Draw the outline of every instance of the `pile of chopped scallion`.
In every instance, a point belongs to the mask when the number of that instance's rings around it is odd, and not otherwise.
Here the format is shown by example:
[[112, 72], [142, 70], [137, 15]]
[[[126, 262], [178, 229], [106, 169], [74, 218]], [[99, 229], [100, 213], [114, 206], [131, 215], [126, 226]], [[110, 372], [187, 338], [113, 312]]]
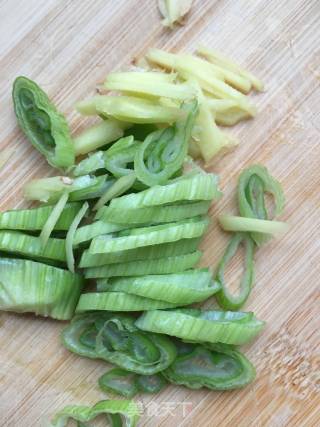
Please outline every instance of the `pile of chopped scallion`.
[[[238, 143], [218, 126], [231, 126], [256, 114], [256, 109], [247, 96], [251, 89], [262, 90], [263, 85], [257, 78], [217, 52], [200, 46], [197, 56], [152, 49], [133, 71], [110, 73], [100, 90], [101, 94], [78, 103], [76, 108], [82, 115], [98, 115], [100, 122], [72, 139], [66, 120], [36, 83], [24, 77], [18, 77], [13, 84], [13, 103], [18, 123], [28, 139], [62, 175], [34, 180], [24, 185], [24, 197], [41, 203], [34, 209], [13, 210], [0, 213], [0, 310], [32, 313], [60, 320], [72, 320], [62, 331], [62, 344], [69, 350], [81, 356], [113, 363], [116, 367], [103, 375], [98, 382], [102, 390], [130, 399], [138, 393], [157, 393], [169, 382], [195, 389], [228, 390], [242, 387], [253, 381], [256, 369], [237, 347], [254, 339], [265, 326], [252, 312], [241, 311], [254, 286], [254, 256], [258, 248], [274, 235], [286, 231], [287, 224], [274, 220], [284, 209], [284, 196], [281, 186], [262, 165], [256, 164], [244, 169], [239, 176], [237, 192], [239, 216], [221, 215], [219, 221], [223, 229], [232, 232], [229, 244], [215, 269], [196, 267], [202, 255], [199, 245], [209, 225], [208, 209], [221, 198], [217, 176], [202, 169], [191, 158], [201, 158], [207, 162], [223, 150]], [[132, 400], [105, 400], [91, 407], [71, 406], [64, 408], [52, 421], [52, 426], [65, 426], [70, 417], [81, 425], [104, 413], [113, 425], [136, 426], [139, 416], [138, 408]], [[224, 274], [228, 264], [237, 253], [240, 245], [244, 246], [244, 268], [238, 294], [231, 293], [225, 282]], [[221, 309], [201, 309], [198, 305], [213, 296]], [[273, 195], [274, 209], [270, 214], [265, 198], [266, 193]], [[82, 159], [75, 164], [75, 158], [80, 155]]]

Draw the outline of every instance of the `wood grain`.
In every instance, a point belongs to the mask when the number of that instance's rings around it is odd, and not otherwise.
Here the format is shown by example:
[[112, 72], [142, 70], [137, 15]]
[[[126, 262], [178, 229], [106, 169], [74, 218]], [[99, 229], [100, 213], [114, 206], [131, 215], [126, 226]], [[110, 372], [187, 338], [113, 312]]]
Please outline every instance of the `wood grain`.
[[[255, 311], [259, 317], [267, 321], [267, 327], [258, 340], [245, 349], [257, 368], [257, 381], [244, 390], [228, 393], [219, 393], [170, 387], [155, 397], [144, 397], [139, 400], [145, 409], [140, 426], [182, 426], [265, 427], [296, 426], [315, 427], [320, 425], [319, 404], [319, 317], [320, 235], [319, 231], [320, 185], [319, 163], [320, 159], [320, 100], [319, 81], [320, 77], [319, 30], [320, 6], [318, 0], [292, 0], [288, 2], [273, 0], [196, 0], [186, 26], [173, 32], [162, 29], [154, 0], [28, 0], [1, 0], [0, 5], [0, 98], [1, 102], [0, 131], [1, 148], [9, 146], [17, 150], [1, 173], [0, 208], [5, 209], [22, 206], [21, 186], [31, 178], [53, 174], [42, 158], [27, 142], [17, 127], [13, 112], [10, 93], [13, 79], [22, 73], [39, 82], [66, 114], [75, 133], [87, 123], [73, 112], [73, 103], [85, 96], [94, 93], [96, 83], [103, 80], [108, 71], [128, 66], [133, 57], [142, 54], [150, 46], [191, 51], [200, 42], [223, 51], [254, 72], [266, 82], [266, 92], [253, 97], [260, 111], [257, 118], [229, 130], [242, 141], [237, 149], [218, 162], [214, 161], [207, 168], [220, 174], [224, 198], [211, 209], [213, 224], [203, 244], [205, 251], [203, 264], [214, 266], [222, 253], [228, 237], [217, 228], [215, 217], [221, 211], [235, 211], [234, 195], [237, 177], [242, 167], [260, 161], [283, 183], [287, 199], [286, 213], [282, 218], [290, 223], [291, 229], [287, 236], [260, 249], [256, 257], [256, 286], [246, 308]], [[27, 427], [44, 425], [49, 416], [67, 403], [91, 404], [105, 397], [97, 388], [97, 378], [107, 369], [104, 363], [79, 358], [67, 352], [59, 343], [61, 323], [28, 316], [0, 313], [0, 426]]]

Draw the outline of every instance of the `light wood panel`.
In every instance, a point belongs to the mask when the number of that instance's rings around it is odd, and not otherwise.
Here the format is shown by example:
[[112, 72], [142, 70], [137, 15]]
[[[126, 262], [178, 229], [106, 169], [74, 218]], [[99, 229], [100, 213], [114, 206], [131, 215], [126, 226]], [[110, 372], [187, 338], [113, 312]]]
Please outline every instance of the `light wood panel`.
[[[0, 98], [1, 102], [0, 131], [1, 148], [9, 146], [17, 150], [1, 173], [0, 206], [1, 210], [22, 206], [21, 186], [31, 178], [53, 174], [42, 158], [27, 142], [17, 127], [11, 103], [11, 84], [17, 75], [24, 74], [39, 82], [67, 116], [74, 132], [88, 123], [75, 114], [72, 107], [75, 101], [95, 92], [95, 83], [103, 80], [108, 71], [128, 66], [134, 56], [142, 54], [150, 46], [169, 48], [189, 51], [200, 42], [223, 51], [260, 76], [266, 82], [266, 93], [253, 96], [260, 112], [256, 119], [229, 130], [242, 141], [238, 148], [218, 162], [213, 161], [207, 168], [220, 174], [224, 197], [211, 211], [213, 223], [203, 245], [205, 252], [203, 264], [214, 266], [222, 253], [228, 237], [218, 229], [215, 219], [218, 212], [235, 210], [234, 196], [237, 177], [241, 169], [250, 163], [261, 162], [283, 183], [287, 199], [286, 213], [282, 218], [290, 223], [291, 231], [281, 240], [272, 242], [258, 251], [256, 258], [256, 286], [246, 308], [267, 321], [267, 327], [258, 340], [246, 348], [247, 354], [257, 366], [257, 380], [244, 390], [227, 393], [220, 393], [171, 387], [155, 397], [144, 397], [139, 400], [146, 409], [141, 419], [141, 426], [265, 427], [296, 426], [314, 427], [320, 425], [319, 402], [319, 317], [320, 235], [319, 231], [320, 185], [319, 163], [320, 101], [319, 80], [320, 76], [319, 31], [320, 6], [317, 0], [293, 0], [289, 2], [274, 0], [196, 0], [186, 26], [173, 32], [162, 29], [154, 0], [46, 0], [1, 0], [0, 5]], [[59, 343], [61, 323], [32, 317], [0, 313], [0, 426], [27, 427], [44, 425], [49, 416], [67, 403], [91, 404], [105, 397], [97, 388], [97, 378], [107, 369], [104, 363], [79, 358], [67, 352]]]

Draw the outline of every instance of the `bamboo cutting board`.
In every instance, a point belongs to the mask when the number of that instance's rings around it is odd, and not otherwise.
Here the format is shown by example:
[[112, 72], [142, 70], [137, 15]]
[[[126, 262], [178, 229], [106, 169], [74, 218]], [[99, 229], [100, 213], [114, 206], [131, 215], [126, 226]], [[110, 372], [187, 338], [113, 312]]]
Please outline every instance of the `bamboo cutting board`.
[[[227, 241], [227, 235], [219, 230], [215, 219], [218, 212], [235, 212], [235, 188], [238, 175], [242, 167], [260, 161], [282, 182], [287, 198], [286, 212], [282, 218], [292, 226], [290, 232], [280, 240], [275, 240], [258, 251], [256, 257], [256, 286], [245, 309], [255, 311], [258, 317], [267, 321], [267, 327], [258, 339], [244, 349], [257, 368], [257, 379], [252, 385], [240, 391], [225, 393], [191, 390], [171, 386], [157, 396], [138, 398], [145, 410], [139, 426], [261, 427], [300, 426], [315, 427], [320, 425], [319, 401], [319, 313], [320, 239], [319, 224], [320, 202], [320, 107], [320, 56], [318, 48], [320, 33], [320, 5], [318, 0], [293, 0], [289, 2], [274, 0], [196, 0], [186, 26], [171, 32], [162, 28], [155, 0], [0, 0], [0, 97], [1, 101], [0, 132], [1, 148], [13, 147], [15, 152], [1, 173], [0, 210], [23, 206], [20, 187], [32, 177], [42, 177], [52, 173], [41, 156], [30, 146], [17, 127], [11, 101], [11, 85], [17, 75], [26, 75], [40, 83], [66, 115], [75, 133], [88, 124], [73, 111], [74, 102], [95, 92], [95, 83], [102, 81], [109, 71], [127, 66], [134, 56], [143, 54], [149, 46], [191, 51], [200, 42], [223, 51], [254, 72], [266, 82], [266, 92], [253, 97], [260, 111], [256, 119], [227, 130], [241, 140], [240, 146], [221, 160], [212, 162], [207, 168], [220, 174], [224, 198], [211, 209], [212, 225], [203, 243], [205, 252], [203, 264], [214, 266], [221, 255]], [[97, 378], [109, 367], [102, 362], [83, 359], [66, 351], [58, 342], [62, 323], [32, 316], [0, 313], [0, 425], [11, 427], [40, 427], [57, 410], [67, 404], [92, 404], [106, 397], [97, 387]], [[235, 268], [229, 276], [236, 277]]]

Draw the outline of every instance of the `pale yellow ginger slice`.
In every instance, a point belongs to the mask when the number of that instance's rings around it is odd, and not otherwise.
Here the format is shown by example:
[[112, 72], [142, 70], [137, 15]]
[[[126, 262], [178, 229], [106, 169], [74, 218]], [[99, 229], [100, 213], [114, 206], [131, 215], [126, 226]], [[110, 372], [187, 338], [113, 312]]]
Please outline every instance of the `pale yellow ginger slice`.
[[168, 27], [173, 28], [175, 23], [183, 24], [183, 19], [187, 14], [190, 10], [192, 5], [193, 0], [158, 0], [158, 5], [160, 12], [164, 18], [162, 21], [163, 25]]
[[120, 91], [126, 94], [132, 94], [146, 98], [159, 97], [164, 97], [176, 99], [182, 101], [190, 100], [196, 97], [196, 92], [193, 87], [186, 83], [178, 84], [174, 83], [175, 75], [155, 72], [137, 72], [125, 73], [118, 72], [120, 73], [113, 73], [108, 75], [104, 85], [106, 89]]
[[239, 108], [249, 113], [251, 117], [256, 115], [256, 108], [248, 99], [245, 95], [225, 82], [222, 73], [211, 67], [211, 64], [198, 58], [191, 56], [193, 55], [174, 54], [158, 49], [150, 49], [147, 54], [147, 59], [152, 62], [157, 64], [169, 70], [174, 70], [178, 72], [180, 77], [186, 80], [190, 79], [194, 79], [197, 81], [201, 88], [208, 92], [215, 97], [222, 99], [230, 99], [238, 102]]
[[[216, 124], [214, 115], [210, 109], [208, 102], [196, 80], [189, 83], [193, 84], [198, 91], [199, 111], [192, 134], [193, 139], [194, 139], [203, 159], [207, 163], [218, 154], [222, 154], [227, 151], [233, 148], [238, 144], [238, 140], [220, 130]], [[196, 152], [196, 147], [192, 147], [190, 153], [192, 156], [192, 152]]]
[[201, 45], [198, 49], [197, 53], [204, 57], [209, 61], [214, 64], [232, 72], [236, 73], [246, 79], [250, 81], [254, 89], [258, 91], [263, 91], [264, 85], [262, 81], [256, 77], [251, 73], [240, 66], [230, 59], [226, 57], [219, 52], [215, 50], [207, 48]]
[[214, 114], [215, 120], [218, 125], [227, 126], [232, 126], [243, 120], [250, 118], [250, 116], [247, 112], [240, 109], [237, 102], [232, 100], [216, 99], [211, 98], [207, 98], [207, 104], [210, 109]]

